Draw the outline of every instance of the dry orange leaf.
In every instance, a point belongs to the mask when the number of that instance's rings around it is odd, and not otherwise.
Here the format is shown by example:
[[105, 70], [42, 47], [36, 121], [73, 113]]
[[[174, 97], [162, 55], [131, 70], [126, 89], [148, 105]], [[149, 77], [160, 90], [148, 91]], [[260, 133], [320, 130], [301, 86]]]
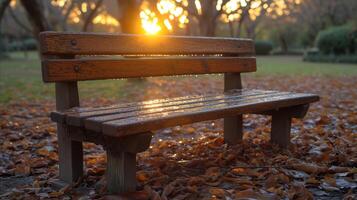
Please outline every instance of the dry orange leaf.
[[225, 195], [225, 190], [224, 190], [220, 188], [210, 188], [209, 190], [210, 194], [215, 196], [218, 197], [224, 197]]

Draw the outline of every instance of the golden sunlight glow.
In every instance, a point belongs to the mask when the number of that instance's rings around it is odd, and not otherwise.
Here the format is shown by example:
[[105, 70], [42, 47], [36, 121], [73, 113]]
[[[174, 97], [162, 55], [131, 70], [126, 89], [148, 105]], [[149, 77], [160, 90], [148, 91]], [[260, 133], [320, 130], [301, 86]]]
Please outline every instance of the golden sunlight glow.
[[104, 12], [100, 14], [95, 17], [92, 22], [94, 23], [92, 24], [98, 24], [114, 26], [119, 26], [119, 24], [118, 20], [106, 12]]
[[15, 0], [11, 0], [10, 3], [10, 7], [12, 8], [16, 7], [17, 3], [17, 1]]
[[219, 11], [221, 10], [223, 2], [223, 0], [218, 0], [216, 6], [216, 10]]
[[146, 9], [141, 11], [140, 13], [141, 23], [143, 28], [147, 34], [152, 34], [150, 35], [156, 34], [161, 31], [161, 27], [158, 23], [158, 19], [155, 13], [150, 10], [151, 9], [146, 8]]
[[[164, 29], [172, 33], [173, 29], [175, 23], [180, 28], [184, 28], [189, 21], [188, 16], [188, 12], [183, 8], [188, 5], [188, 0], [161, 0], [157, 2], [156, 7], [158, 13], [156, 13], [149, 8], [149, 1], [144, 1], [141, 6], [141, 10], [140, 15], [142, 27], [147, 34], [157, 34]], [[160, 18], [156, 15], [159, 14]]]
[[224, 6], [222, 0], [217, 0], [216, 10], [224, 10], [220, 18], [223, 22], [227, 23], [235, 21], [241, 18], [244, 9], [247, 8], [248, 10], [248, 16], [250, 20], [254, 21], [261, 15], [265, 14], [273, 18], [276, 18], [280, 16], [285, 16], [290, 14], [288, 7], [289, 4], [297, 4], [295, 5], [301, 4], [302, 0], [276, 0], [272, 1], [264, 0], [229, 0]]
[[[91, 2], [92, 3], [86, 2], [84, 2], [79, 4], [70, 11], [68, 19], [70, 23], [74, 23], [76, 24], [81, 22], [81, 15], [83, 15], [83, 13], [87, 13], [90, 9], [92, 10], [96, 7], [95, 3]], [[107, 25], [108, 26], [115, 27], [119, 26], [119, 22], [115, 17], [111, 16], [108, 12], [104, 11], [94, 17], [92, 21], [93, 24]], [[68, 6], [68, 2], [72, 1], [74, 0], [52, 0], [51, 3], [53, 6], [63, 8], [62, 12], [65, 13]]]
[[167, 19], [165, 19], [164, 22], [165, 25], [168, 30], [171, 31], [173, 30], [172, 26], [169, 20]]
[[81, 9], [83, 13], [86, 13], [87, 11], [87, 2], [86, 4], [85, 2], [81, 4]]
[[64, 7], [64, 5], [65, 5], [67, 0], [52, 0], [51, 3], [53, 6]]
[[170, 13], [176, 8], [176, 4], [175, 1], [167, 0], [162, 0], [157, 3], [157, 7], [158, 11], [162, 14]]
[[246, 7], [247, 5], [247, 4], [246, 0], [230, 0], [225, 5], [224, 4], [222, 8], [222, 5], [219, 5], [218, 7], [218, 3], [222, 4], [221, 1], [217, 2], [216, 10], [221, 10], [218, 8], [220, 8], [224, 11], [222, 15], [221, 16], [221, 20], [226, 23], [231, 22], [238, 20], [241, 16], [242, 12], [242, 8]]
[[[146, 33], [151, 34], [158, 34], [163, 28], [171, 33], [176, 25], [180, 28], [185, 28], [186, 24], [189, 23], [188, 10], [189, 0], [159, 0], [156, 5], [157, 13], [149, 8], [147, 0], [143, 2], [140, 15], [142, 26]], [[266, 0], [230, 0], [226, 2], [222, 0], [217, 0], [215, 7], [217, 11], [223, 11], [219, 18], [225, 23], [230, 23], [241, 19], [244, 11], [246, 9], [250, 20], [255, 21], [260, 15], [267, 15], [273, 18], [277, 18], [278, 16], [289, 15], [290, 12], [287, 5], [291, 3], [300, 4], [302, 0], [276, 0], [272, 1]], [[198, 15], [202, 15], [202, 6], [201, 4], [203, 0], [195, 0], [191, 1], [194, 5]]]
[[200, 0], [195, 0], [195, 4], [197, 11], [199, 15], [202, 15], [202, 9], [201, 5]]

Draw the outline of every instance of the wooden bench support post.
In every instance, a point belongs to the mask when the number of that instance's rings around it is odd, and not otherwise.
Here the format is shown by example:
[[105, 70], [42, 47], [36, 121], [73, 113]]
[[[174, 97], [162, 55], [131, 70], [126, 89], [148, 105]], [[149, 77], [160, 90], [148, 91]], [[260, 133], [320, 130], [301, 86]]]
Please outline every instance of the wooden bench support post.
[[309, 106], [309, 104], [305, 104], [305, 105], [294, 106], [294, 107], [283, 108], [276, 111], [271, 111], [264, 113], [267, 114], [271, 114], [272, 116], [271, 138], [271, 142], [279, 145], [279, 146], [283, 148], [287, 148], [290, 142], [290, 138], [291, 126], [292, 118], [303, 118], [306, 114], [308, 110]]
[[152, 132], [148, 132], [116, 139], [109, 137], [105, 139], [105, 145], [107, 152], [107, 181], [108, 193], [115, 194], [128, 192], [132, 192], [136, 190], [136, 154], [144, 151], [149, 148], [152, 136]]
[[76, 181], [83, 176], [83, 155], [82, 142], [70, 140], [72, 139], [68, 136], [71, 134], [69, 130], [71, 130], [62, 124], [57, 124], [58, 145], [59, 157], [59, 174], [60, 180], [67, 183], [71, 183]]
[[[57, 126], [58, 143], [59, 159], [59, 174], [60, 180], [67, 183], [71, 183], [78, 180], [83, 174], [83, 157], [82, 142], [74, 141], [70, 140], [71, 130], [66, 125], [58, 123]], [[59, 111], [68, 109], [79, 105], [79, 100], [77, 82], [68, 82], [64, 83], [56, 83], [56, 109]]]
[[233, 117], [228, 117], [224, 118], [224, 141], [228, 144], [235, 144], [242, 140], [243, 134], [243, 122], [242, 115], [238, 115]]
[[107, 174], [108, 192], [113, 193], [132, 192], [136, 190], [136, 153], [122, 152], [111, 151], [110, 149], [107, 149]]
[[[243, 136], [243, 115], [236, 115], [238, 116], [224, 118], [224, 141], [228, 144], [235, 144], [242, 140]], [[224, 91], [228, 91], [234, 89], [242, 89], [242, 84], [241, 77], [240, 73], [225, 73], [224, 78]]]
[[285, 112], [281, 111], [276, 111], [272, 116], [271, 138], [271, 142], [277, 144], [281, 147], [283, 148], [287, 148], [290, 142], [291, 121], [291, 116], [287, 115]]

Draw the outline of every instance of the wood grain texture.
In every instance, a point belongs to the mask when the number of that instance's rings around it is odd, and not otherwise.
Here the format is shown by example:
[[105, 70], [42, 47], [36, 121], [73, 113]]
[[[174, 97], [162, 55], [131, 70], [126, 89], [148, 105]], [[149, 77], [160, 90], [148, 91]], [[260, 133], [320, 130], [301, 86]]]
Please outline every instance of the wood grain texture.
[[256, 71], [256, 60], [252, 57], [246, 57], [242, 58], [238, 57], [177, 57], [173, 58], [152, 58], [130, 59], [73, 59], [69, 60], [65, 59], [57, 59], [45, 60], [42, 62], [43, 70], [43, 81], [48, 82], [73, 81], [92, 80], [122, 78], [131, 78], [157, 76], [182, 75], [193, 74], [206, 74], [230, 72], [252, 72]]
[[93, 107], [76, 107], [69, 109], [65, 111], [55, 112], [51, 112], [50, 116], [53, 121], [61, 123], [66, 123], [66, 117], [79, 117], [81, 118], [97, 116], [114, 113], [128, 112], [133, 111], [144, 109], [150, 109], [155, 108], [172, 106], [205, 101], [210, 101], [238, 96], [244, 97], [245, 96], [250, 96], [260, 94], [267, 94], [276, 93], [277, 91], [264, 90], [248, 89], [242, 89], [238, 90], [233, 90], [227, 91], [222, 94], [193, 95], [185, 96], [171, 98], [148, 100], [149, 101], [133, 102], [128, 103], [114, 104], [109, 106]]
[[116, 114], [116, 113], [100, 116], [96, 116], [82, 119], [83, 123], [78, 124], [78, 117], [75, 121], [73, 117], [66, 121], [72, 125], [84, 126], [87, 130], [88, 129], [95, 131], [101, 131], [101, 124], [109, 121], [125, 119], [131, 118], [135, 118], [149, 116], [157, 114], [160, 115], [160, 114], [165, 115], [171, 113], [183, 111], [196, 110], [204, 110], [211, 107], [218, 106], [224, 106], [230, 104], [236, 104], [243, 103], [249, 101], [253, 101], [258, 99], [262, 99], [268, 97], [267, 95], [258, 95], [254, 96], [238, 97], [222, 99], [214, 101], [206, 101], [195, 103], [174, 106], [152, 109], [145, 109], [137, 111], [121, 113]]
[[[238, 116], [225, 117], [224, 120], [224, 141], [229, 144], [235, 144], [241, 141], [243, 137], [243, 115], [236, 115]], [[224, 76], [224, 91], [229, 91], [233, 89], [242, 89], [242, 85], [241, 74], [239, 73], [225, 73]]]
[[134, 135], [126, 137], [113, 139], [114, 138], [107, 137], [104, 145], [107, 152], [107, 181], [108, 189], [109, 193], [115, 193], [132, 192], [136, 190], [136, 154], [143, 151], [147, 150], [149, 148], [152, 136], [152, 132], [145, 132]]
[[283, 148], [287, 148], [290, 142], [291, 122], [292, 118], [291, 117], [283, 108], [282, 110], [274, 112], [272, 116], [271, 136], [271, 142], [278, 145]]
[[226, 38], [220, 38], [176, 36], [155, 36], [141, 35], [119, 34], [85, 33], [74, 33], [52, 32], [44, 32], [40, 34], [41, 54], [54, 55], [68, 54], [81, 55], [100, 55], [153, 54], [175, 54], [179, 55], [184, 54], [219, 54], [252, 55], [254, 52], [254, 42], [250, 39]]
[[[229, 113], [228, 109], [235, 109], [246, 106], [246, 104], [271, 104], [265, 109], [258, 109], [251, 108], [250, 112], [237, 113], [237, 114], [250, 113], [254, 113], [274, 110], [286, 106], [295, 107], [293, 106], [309, 103], [318, 100], [317, 95], [303, 94], [299, 94], [284, 92], [271, 91], [255, 90], [251, 91], [247, 90], [235, 90], [235, 92], [230, 91], [221, 95], [212, 96], [210, 95], [206, 97], [202, 95], [191, 99], [187, 97], [182, 99], [178, 98], [173, 98], [174, 100], [165, 99], [165, 101], [149, 101], [133, 104], [126, 104], [127, 107], [123, 107], [119, 105], [112, 107], [107, 107], [104, 109], [96, 108], [92, 111], [88, 109], [84, 112], [76, 112], [72, 109], [68, 112], [56, 112], [51, 115], [52, 119], [72, 126], [83, 127], [86, 129], [98, 132], [103, 131], [103, 126], [106, 122], [117, 121], [125, 122], [130, 124], [135, 122], [138, 126], [142, 126], [140, 120], [144, 120], [154, 118], [151, 120], [160, 120], [161, 116], [179, 115], [183, 116], [187, 115], [203, 113], [208, 113], [214, 110], [218, 111], [223, 110]], [[292, 109], [291, 113], [296, 115], [302, 112], [300, 110]], [[278, 102], [282, 102], [281, 106]]]
[[237, 93], [224, 93], [226, 94], [212, 96], [208, 95], [201, 95], [192, 99], [188, 98], [174, 98], [170, 101], [144, 101], [146, 102], [131, 105], [127, 105], [127, 107], [123, 107], [119, 106], [106, 109], [97, 110], [95, 107], [93, 111], [81, 112], [75, 112], [71, 111], [67, 112], [51, 112], [51, 119], [57, 122], [80, 127], [84, 125], [85, 120], [93, 121], [99, 123], [110, 120], [123, 118], [134, 117], [140, 115], [172, 111], [187, 108], [191, 108], [214, 105], [222, 103], [224, 101], [225, 103], [235, 101], [252, 99], [268, 97], [285, 94], [277, 91], [271, 91], [253, 90], [251, 91], [237, 91]]
[[134, 192], [136, 189], [136, 153], [120, 152], [113, 152], [109, 149], [107, 149], [107, 173], [106, 171], [107, 179], [107, 184], [108, 192], [112, 194], [116, 194], [126, 192]]
[[[76, 130], [72, 130], [67, 126], [65, 124], [57, 123], [57, 131], [59, 151], [59, 173], [60, 179], [68, 183], [71, 183], [78, 180], [79, 178], [83, 176], [83, 155], [82, 142], [76, 141], [72, 141], [70, 135]], [[79, 100], [77, 82], [69, 82], [65, 83], [56, 83], [56, 109], [60, 111], [74, 107], [79, 105]]]
[[[290, 107], [287, 111], [286, 109], [286, 114], [293, 118], [300, 118], [300, 119], [304, 118], [307, 113], [309, 108], [309, 104], [305, 104], [307, 105], [302, 105]], [[251, 113], [253, 114], [270, 115], [272, 116], [276, 111], [277, 110], [268, 110], [270, 111], [265, 111], [257, 113]]]
[[119, 137], [146, 131], [153, 130], [179, 125], [188, 124], [196, 122], [216, 119], [234, 116], [241, 114], [274, 109], [310, 103], [318, 100], [317, 95], [299, 94], [292, 94], [285, 96], [281, 96], [251, 100], [238, 102], [217, 104], [218, 105], [204, 107], [184, 109], [170, 112], [166, 112], [141, 116], [110, 121], [103, 123], [102, 128], [103, 133], [110, 136]]

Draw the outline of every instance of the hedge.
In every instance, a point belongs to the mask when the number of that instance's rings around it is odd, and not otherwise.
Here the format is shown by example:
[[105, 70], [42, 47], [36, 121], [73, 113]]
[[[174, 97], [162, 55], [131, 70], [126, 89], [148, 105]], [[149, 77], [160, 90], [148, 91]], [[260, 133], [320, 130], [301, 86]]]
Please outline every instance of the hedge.
[[28, 50], [36, 50], [37, 48], [37, 43], [35, 39], [29, 38], [30, 39], [25, 39], [20, 42], [21, 41], [15, 41], [11, 43], [10, 44], [8, 48], [9, 51], [13, 51]]
[[349, 54], [353, 54], [357, 49], [356, 50], [357, 36], [357, 32], [352, 26], [344, 25], [346, 26], [332, 27], [327, 29], [320, 32], [317, 37], [316, 40], [316, 45], [323, 54], [328, 55], [332, 54], [336, 55]]
[[304, 54], [303, 60], [305, 61], [316, 62], [321, 62], [338, 63], [357, 63], [357, 56], [356, 54], [342, 55], [326, 55], [319, 53], [321, 52], [316, 52], [315, 50], [313, 51], [309, 51], [309, 52]]
[[258, 41], [255, 41], [255, 50], [257, 55], [269, 55], [273, 48], [273, 43], [269, 41], [260, 40], [256, 40]]

